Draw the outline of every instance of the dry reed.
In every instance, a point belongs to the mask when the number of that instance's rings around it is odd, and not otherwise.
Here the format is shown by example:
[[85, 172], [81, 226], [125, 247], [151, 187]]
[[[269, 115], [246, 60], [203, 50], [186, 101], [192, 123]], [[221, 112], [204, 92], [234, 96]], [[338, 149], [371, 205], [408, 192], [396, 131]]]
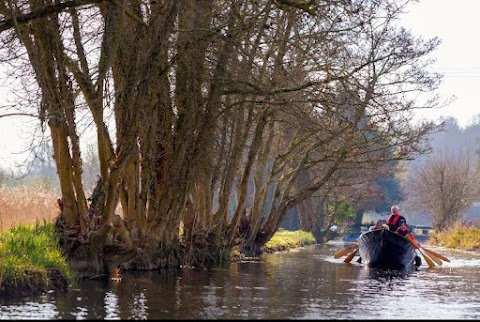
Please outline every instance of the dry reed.
[[44, 220], [48, 222], [52, 220], [57, 216], [58, 212], [57, 200], [60, 194], [55, 192], [40, 188], [32, 188], [24, 185], [20, 186], [10, 187], [4, 185], [0, 187], [0, 233], [20, 224], [34, 225], [37, 221], [43, 222]]

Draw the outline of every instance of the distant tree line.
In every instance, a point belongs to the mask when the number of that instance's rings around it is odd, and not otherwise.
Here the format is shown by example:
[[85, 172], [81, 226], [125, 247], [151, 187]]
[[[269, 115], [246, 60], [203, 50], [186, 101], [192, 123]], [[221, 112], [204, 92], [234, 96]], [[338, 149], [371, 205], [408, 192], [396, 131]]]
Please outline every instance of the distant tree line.
[[455, 119], [447, 117], [443, 131], [430, 135], [432, 150], [431, 154], [419, 158], [407, 168], [408, 177], [403, 180], [403, 191], [406, 197], [406, 205], [412, 213], [427, 214], [431, 220], [434, 228], [440, 231], [452, 228], [456, 225], [465, 221], [465, 215], [474, 202], [480, 200], [480, 122], [473, 123], [463, 129], [459, 127]]

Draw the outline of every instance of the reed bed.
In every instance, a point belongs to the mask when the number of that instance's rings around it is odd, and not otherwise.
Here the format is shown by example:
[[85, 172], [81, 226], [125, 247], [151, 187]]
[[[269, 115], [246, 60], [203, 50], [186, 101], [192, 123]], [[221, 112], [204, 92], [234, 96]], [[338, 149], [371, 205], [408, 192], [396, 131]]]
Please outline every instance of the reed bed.
[[50, 222], [57, 216], [58, 212], [57, 200], [60, 194], [48, 189], [37, 187], [33, 188], [25, 185], [13, 186], [2, 185], [0, 188], [0, 232], [6, 231], [12, 227], [24, 224], [29, 225], [33, 225], [37, 222]]

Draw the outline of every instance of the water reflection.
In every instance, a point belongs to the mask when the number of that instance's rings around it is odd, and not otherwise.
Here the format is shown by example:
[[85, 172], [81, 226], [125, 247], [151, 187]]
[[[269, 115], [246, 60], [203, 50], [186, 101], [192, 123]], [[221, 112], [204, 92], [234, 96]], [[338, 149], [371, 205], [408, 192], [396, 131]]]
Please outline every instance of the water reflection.
[[118, 319], [119, 317], [118, 312], [119, 314], [118, 298], [115, 294], [111, 292], [107, 292], [105, 295], [104, 304], [104, 306], [106, 314], [105, 319]]
[[0, 307], [0, 319], [12, 319], [16, 320], [29, 319], [58, 319], [58, 312], [54, 304], [55, 303], [43, 303], [40, 299], [39, 302], [35, 302], [29, 301], [22, 304], [2, 305]]
[[124, 274], [120, 281], [84, 281], [65, 294], [50, 294], [33, 298], [0, 302], [0, 319], [209, 319], [450, 319], [480, 319], [480, 304], [477, 300], [477, 295], [480, 290], [480, 259], [477, 255], [452, 253], [447, 256], [453, 261], [431, 269], [423, 264], [419, 271], [404, 272], [370, 269], [358, 263], [345, 264], [341, 259], [334, 259], [333, 254], [345, 245], [315, 245], [290, 253], [263, 255], [260, 261], [241, 262], [213, 269], [192, 270], [188, 269], [177, 272], [143, 272]]

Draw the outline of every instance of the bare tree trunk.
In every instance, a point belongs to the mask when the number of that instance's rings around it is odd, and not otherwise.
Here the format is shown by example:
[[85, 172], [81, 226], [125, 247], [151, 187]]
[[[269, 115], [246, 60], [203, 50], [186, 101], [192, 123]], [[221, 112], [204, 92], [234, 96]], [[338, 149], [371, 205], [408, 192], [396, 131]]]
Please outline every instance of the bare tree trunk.
[[298, 215], [300, 227], [301, 230], [306, 231], [310, 231], [313, 229], [313, 225], [312, 218], [316, 217], [315, 216], [315, 213], [312, 200], [310, 198], [303, 201], [298, 204]]

